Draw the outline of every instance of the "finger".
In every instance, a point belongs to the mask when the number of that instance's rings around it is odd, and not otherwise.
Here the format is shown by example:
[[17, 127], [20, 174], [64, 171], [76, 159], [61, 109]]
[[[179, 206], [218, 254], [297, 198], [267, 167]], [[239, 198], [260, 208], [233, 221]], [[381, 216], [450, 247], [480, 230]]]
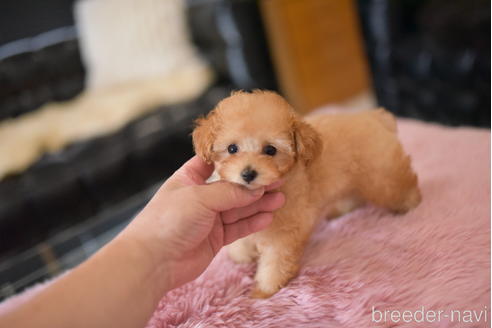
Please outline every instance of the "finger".
[[222, 212], [235, 208], [244, 207], [249, 205], [261, 198], [264, 193], [264, 188], [260, 188], [252, 190], [247, 189], [236, 184], [227, 182], [217, 182], [205, 185], [194, 186], [194, 192], [195, 200], [211, 210]]
[[273, 218], [273, 214], [269, 212], [262, 212], [255, 215], [245, 219], [236, 222], [232, 224], [224, 225], [224, 245], [230, 244], [238, 239], [245, 237], [250, 234], [257, 232], [265, 228], [272, 222]]
[[280, 180], [276, 182], [269, 185], [265, 187], [265, 191], [268, 191], [273, 190], [280, 187], [285, 181], [286, 180]]
[[195, 155], [178, 169], [168, 180], [165, 184], [175, 187], [186, 185], [199, 185], [204, 184], [213, 171], [213, 165], [209, 165], [199, 157]]
[[230, 224], [235, 222], [241, 219], [249, 217], [260, 212], [269, 212], [273, 211], [282, 207], [285, 202], [285, 196], [279, 192], [275, 192], [266, 194], [261, 198], [257, 201], [245, 207], [237, 208], [232, 209], [221, 213], [222, 222], [225, 224]]
[[201, 184], [205, 182], [209, 178], [213, 171], [214, 167], [212, 164], [208, 164], [202, 159], [196, 155], [181, 167], [189, 174], [192, 175], [196, 182]]

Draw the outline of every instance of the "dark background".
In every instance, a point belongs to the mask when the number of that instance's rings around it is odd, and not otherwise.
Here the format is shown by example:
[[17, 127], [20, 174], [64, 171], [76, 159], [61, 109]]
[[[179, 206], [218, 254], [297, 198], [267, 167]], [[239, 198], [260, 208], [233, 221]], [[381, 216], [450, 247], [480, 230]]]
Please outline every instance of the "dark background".
[[26, 0], [2, 0], [0, 4], [0, 45], [20, 39], [37, 35], [43, 32], [46, 32], [56, 28], [73, 25], [74, 21], [72, 12], [73, 0], [50, 0], [46, 1]]

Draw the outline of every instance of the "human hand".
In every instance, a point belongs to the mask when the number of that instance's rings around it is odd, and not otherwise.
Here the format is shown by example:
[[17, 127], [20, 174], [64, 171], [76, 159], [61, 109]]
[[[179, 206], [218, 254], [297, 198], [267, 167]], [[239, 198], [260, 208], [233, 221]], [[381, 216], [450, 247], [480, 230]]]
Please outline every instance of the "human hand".
[[282, 206], [284, 202], [284, 196], [278, 192], [264, 193], [278, 187], [280, 183], [254, 191], [226, 182], [204, 184], [214, 169], [196, 156], [186, 163], [167, 180], [137, 217], [114, 239], [83, 263], [44, 287], [45, 289], [5, 315], [0, 317], [0, 326], [4, 327], [106, 327], [110, 326], [127, 327], [143, 327], [165, 292], [193, 279], [203, 272], [221, 247], [249, 234], [265, 228], [272, 220], [272, 211]]
[[167, 180], [137, 217], [127, 228], [123, 234], [137, 241], [151, 258], [153, 265], [165, 271], [165, 275], [169, 278], [168, 288], [172, 289], [199, 276], [222, 247], [238, 239], [263, 229], [269, 225], [273, 218], [272, 212], [284, 205], [285, 199], [283, 193], [270, 191], [281, 186], [281, 181], [264, 188], [252, 190], [227, 182], [204, 183], [213, 171], [213, 166], [207, 164], [196, 155], [186, 163]]

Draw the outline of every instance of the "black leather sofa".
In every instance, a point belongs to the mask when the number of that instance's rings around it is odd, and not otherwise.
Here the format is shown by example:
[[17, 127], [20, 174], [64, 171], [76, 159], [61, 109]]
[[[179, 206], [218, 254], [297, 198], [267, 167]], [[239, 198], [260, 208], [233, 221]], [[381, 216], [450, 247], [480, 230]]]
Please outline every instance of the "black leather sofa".
[[[0, 299], [75, 265], [89, 255], [88, 245], [101, 244], [100, 238], [116, 227], [126, 224], [146, 202], [157, 186], [193, 154], [190, 135], [194, 119], [212, 109], [219, 100], [229, 95], [231, 90], [256, 88], [277, 89], [258, 8], [255, 1], [215, 1], [188, 1], [187, 15], [194, 42], [215, 71], [217, 78], [214, 84], [199, 97], [188, 102], [170, 106], [161, 106], [151, 113], [132, 122], [116, 133], [76, 143], [56, 153], [45, 155], [23, 173], [8, 177], [0, 182]], [[0, 47], [0, 120], [14, 118], [37, 108], [45, 102], [71, 99], [83, 90], [85, 72], [81, 59], [74, 27], [57, 28], [49, 19], [49, 28], [56, 28], [50, 40], [45, 35], [41, 41], [52, 40], [44, 45], [34, 36], [13, 50]], [[229, 37], [221, 23], [225, 18], [233, 23], [235, 38]], [[228, 65], [230, 54], [240, 55], [241, 61], [235, 60], [235, 66]], [[19, 9], [10, 0], [11, 12]], [[50, 13], [42, 12], [39, 17], [47, 17]], [[66, 7], [69, 3], [56, 3]], [[47, 251], [51, 260], [46, 260]], [[237, 72], [248, 72], [244, 76]]]

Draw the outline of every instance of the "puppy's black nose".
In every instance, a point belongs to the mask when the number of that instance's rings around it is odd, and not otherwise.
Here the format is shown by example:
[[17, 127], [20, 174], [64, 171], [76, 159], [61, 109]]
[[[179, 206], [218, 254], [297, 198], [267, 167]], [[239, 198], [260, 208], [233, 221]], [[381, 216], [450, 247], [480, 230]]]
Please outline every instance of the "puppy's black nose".
[[249, 184], [252, 181], [258, 176], [257, 171], [254, 170], [249, 167], [247, 167], [241, 172], [241, 176], [245, 182]]

